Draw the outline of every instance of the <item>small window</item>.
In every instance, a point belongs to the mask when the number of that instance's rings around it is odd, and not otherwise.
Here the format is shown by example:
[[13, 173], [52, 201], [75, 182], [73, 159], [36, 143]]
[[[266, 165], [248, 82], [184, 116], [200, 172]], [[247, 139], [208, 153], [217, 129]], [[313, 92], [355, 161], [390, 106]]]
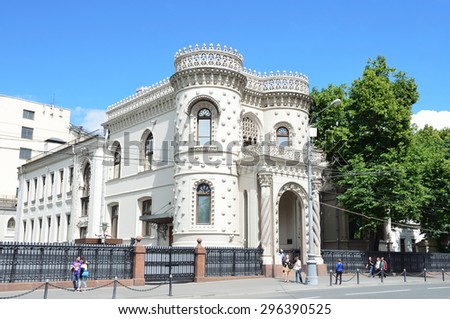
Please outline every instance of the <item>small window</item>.
[[13, 217], [12, 217], [8, 220], [7, 225], [7, 229], [10, 230], [14, 230], [15, 228], [15, 221]]
[[285, 147], [289, 146], [289, 132], [287, 128], [285, 127], [279, 127], [276, 132], [277, 140], [277, 145], [280, 146]]
[[34, 113], [34, 111], [26, 110], [24, 108], [23, 113], [23, 118], [25, 119], [34, 120], [35, 111]]
[[19, 157], [20, 159], [24, 159], [27, 160], [31, 158], [31, 151], [33, 150], [26, 148], [20, 148], [20, 152]]
[[145, 165], [144, 169], [147, 170], [151, 170], [153, 157], [153, 134], [151, 133], [150, 132], [148, 136], [146, 139], [144, 149]]
[[115, 205], [111, 207], [111, 225], [110, 234], [112, 238], [117, 238], [118, 232], [118, 221], [119, 209], [119, 205]]
[[22, 130], [21, 137], [25, 139], [32, 139], [33, 137], [33, 128], [26, 127], [22, 127]]
[[[152, 200], [150, 199], [142, 202], [142, 216], [151, 215], [152, 213]], [[142, 230], [143, 236], [150, 236], [151, 234], [151, 222], [147, 221], [143, 221], [142, 224]]]
[[199, 145], [207, 145], [211, 144], [211, 112], [209, 109], [203, 108], [198, 113], [198, 129], [197, 133], [198, 141]]
[[121, 174], [121, 149], [120, 145], [118, 145], [115, 150], [114, 153], [114, 161], [113, 174], [113, 178], [120, 178]]
[[200, 184], [197, 188], [197, 224], [210, 224], [211, 222], [211, 190], [208, 184]]
[[74, 169], [75, 168], [71, 167], [69, 169], [69, 188], [72, 189], [73, 179]]

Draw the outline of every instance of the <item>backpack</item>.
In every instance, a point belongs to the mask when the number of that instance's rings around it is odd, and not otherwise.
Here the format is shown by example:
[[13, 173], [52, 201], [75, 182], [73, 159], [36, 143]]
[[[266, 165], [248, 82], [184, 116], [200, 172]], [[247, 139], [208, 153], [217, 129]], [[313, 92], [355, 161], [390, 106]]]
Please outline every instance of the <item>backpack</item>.
[[288, 265], [289, 269], [293, 269], [294, 268], [294, 264], [291, 262], [289, 262]]

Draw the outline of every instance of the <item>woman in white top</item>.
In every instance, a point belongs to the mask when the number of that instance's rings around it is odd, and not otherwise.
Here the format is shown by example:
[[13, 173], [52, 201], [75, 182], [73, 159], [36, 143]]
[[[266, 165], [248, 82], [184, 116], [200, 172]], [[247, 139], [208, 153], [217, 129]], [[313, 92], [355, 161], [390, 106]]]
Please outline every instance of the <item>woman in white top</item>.
[[297, 256], [296, 258], [295, 256], [295, 260], [294, 267], [295, 273], [296, 283], [303, 283], [301, 272], [302, 270], [302, 266], [300, 258]]

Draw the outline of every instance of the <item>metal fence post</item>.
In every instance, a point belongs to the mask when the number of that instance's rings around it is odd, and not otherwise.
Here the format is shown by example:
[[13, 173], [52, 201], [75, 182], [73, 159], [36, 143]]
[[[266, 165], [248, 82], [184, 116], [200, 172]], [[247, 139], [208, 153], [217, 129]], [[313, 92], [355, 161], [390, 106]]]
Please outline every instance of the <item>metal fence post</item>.
[[426, 268], [424, 268], [424, 280], [426, 283], [427, 279]]
[[47, 279], [45, 283], [44, 294], [43, 300], [44, 299], [48, 299], [48, 292], [49, 280]]
[[406, 282], [406, 270], [405, 268], [403, 272], [404, 276], [404, 282]]
[[442, 268], [442, 280], [445, 281], [445, 275], [444, 268]]
[[173, 279], [172, 270], [172, 246], [170, 246], [169, 249], [169, 296], [172, 296], [172, 277]]
[[116, 299], [117, 282], [117, 277], [116, 275], [114, 279], [113, 292], [112, 299]]
[[360, 281], [359, 283], [359, 269], [357, 269], [357, 283], [359, 286]]
[[332, 274], [333, 274], [332, 270], [330, 270], [330, 286], [332, 286]]

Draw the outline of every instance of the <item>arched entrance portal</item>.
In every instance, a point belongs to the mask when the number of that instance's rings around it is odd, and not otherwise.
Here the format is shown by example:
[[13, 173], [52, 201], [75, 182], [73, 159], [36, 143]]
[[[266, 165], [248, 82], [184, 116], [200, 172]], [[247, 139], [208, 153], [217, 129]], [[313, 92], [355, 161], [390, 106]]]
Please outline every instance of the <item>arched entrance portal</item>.
[[[287, 252], [294, 254], [299, 257], [304, 261], [306, 251], [305, 248], [306, 247], [304, 217], [302, 201], [300, 197], [296, 192], [287, 189], [281, 196], [279, 200], [278, 210], [279, 214], [279, 248]], [[292, 254], [291, 257], [295, 257]]]

